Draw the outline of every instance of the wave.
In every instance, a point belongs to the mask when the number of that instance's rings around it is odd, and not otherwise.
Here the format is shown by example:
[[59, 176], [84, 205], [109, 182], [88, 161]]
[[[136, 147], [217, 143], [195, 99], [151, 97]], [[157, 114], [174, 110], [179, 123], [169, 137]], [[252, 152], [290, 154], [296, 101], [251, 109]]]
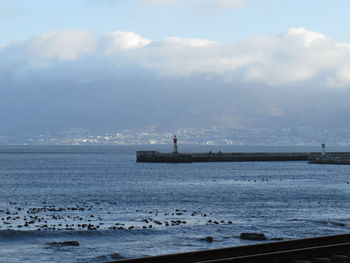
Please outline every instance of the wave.
[[95, 230], [91, 231], [87, 230], [0, 230], [0, 240], [17, 239], [29, 238], [38, 237], [77, 237], [82, 236], [80, 237], [109, 236], [117, 236], [140, 235], [155, 235], [159, 234], [163, 232], [162, 230], [148, 229], [138, 229], [134, 230], [122, 229], [116, 230]]
[[312, 222], [317, 223], [323, 225], [328, 225], [335, 226], [344, 227], [348, 225], [342, 222], [335, 221], [329, 220], [311, 220]]
[[113, 261], [118, 260], [125, 259], [127, 258], [122, 255], [118, 253], [114, 253], [112, 254], [104, 255], [96, 257], [86, 261], [87, 262], [97, 262], [95, 261], [102, 262]]

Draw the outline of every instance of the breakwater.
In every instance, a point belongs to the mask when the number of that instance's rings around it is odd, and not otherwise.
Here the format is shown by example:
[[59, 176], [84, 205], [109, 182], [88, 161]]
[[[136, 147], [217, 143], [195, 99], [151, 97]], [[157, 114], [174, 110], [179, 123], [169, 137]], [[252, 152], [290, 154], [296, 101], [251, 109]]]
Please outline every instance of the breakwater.
[[308, 161], [311, 163], [326, 163], [330, 164], [333, 163], [350, 164], [350, 152], [335, 152], [329, 153], [325, 156], [323, 156], [318, 152], [255, 152], [249, 153], [241, 152], [221, 153], [223, 152], [193, 153], [163, 153], [156, 151], [136, 151], [136, 162], [147, 162], [170, 163], [181, 163], [204, 162], [244, 162], [267, 161]]
[[315, 156], [309, 160], [309, 163], [318, 164], [331, 164], [346, 165], [350, 165], [350, 155], [349, 153], [346, 153], [342, 154], [329, 154], [322, 156]]

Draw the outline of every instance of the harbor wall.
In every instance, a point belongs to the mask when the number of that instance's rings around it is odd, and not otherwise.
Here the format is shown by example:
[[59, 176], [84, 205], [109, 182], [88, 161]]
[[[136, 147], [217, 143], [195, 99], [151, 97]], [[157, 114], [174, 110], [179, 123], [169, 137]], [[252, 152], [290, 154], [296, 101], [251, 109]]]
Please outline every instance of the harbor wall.
[[137, 162], [154, 162], [177, 163], [206, 162], [231, 162], [254, 161], [307, 161], [311, 153], [186, 153], [182, 154], [162, 153], [154, 151], [137, 151]]
[[169, 153], [163, 153], [156, 151], [138, 151], [136, 160], [139, 162], [148, 162], [171, 163], [180, 163], [203, 162], [244, 162], [267, 161], [308, 161], [311, 163], [331, 163], [342, 162], [342, 164], [350, 164], [350, 153], [344, 152], [334, 152], [324, 156], [317, 152], [265, 152], [245, 153], [241, 152], [227, 153], [215, 152], [217, 153], [208, 152], [210, 153], [183, 153], [179, 154]]
[[309, 162], [309, 163], [316, 164], [331, 164], [346, 165], [350, 165], [350, 154], [348, 153], [344, 153], [346, 154], [329, 154], [322, 156], [315, 156], [315, 157], [310, 159]]

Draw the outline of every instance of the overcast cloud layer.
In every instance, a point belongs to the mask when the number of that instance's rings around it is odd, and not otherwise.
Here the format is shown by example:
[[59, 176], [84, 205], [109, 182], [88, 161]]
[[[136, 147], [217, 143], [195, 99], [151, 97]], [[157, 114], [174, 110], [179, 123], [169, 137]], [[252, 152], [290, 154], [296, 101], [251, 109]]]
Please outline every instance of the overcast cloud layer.
[[[16, 133], [54, 131], [61, 131], [76, 127], [97, 131], [106, 131], [154, 125], [166, 129], [185, 127], [229, 126], [246, 127], [295, 127], [300, 126], [323, 127], [349, 127], [346, 117], [350, 114], [349, 98], [350, 92], [350, 44], [337, 42], [320, 33], [301, 28], [291, 28], [285, 33], [275, 36], [261, 36], [229, 44], [224, 44], [204, 39], [186, 39], [174, 36], [157, 42], [135, 32], [116, 31], [98, 35], [78, 30], [52, 31], [21, 42], [0, 44], [0, 115], [2, 122], [2, 133]], [[222, 1], [222, 3], [238, 3], [243, 1]]]

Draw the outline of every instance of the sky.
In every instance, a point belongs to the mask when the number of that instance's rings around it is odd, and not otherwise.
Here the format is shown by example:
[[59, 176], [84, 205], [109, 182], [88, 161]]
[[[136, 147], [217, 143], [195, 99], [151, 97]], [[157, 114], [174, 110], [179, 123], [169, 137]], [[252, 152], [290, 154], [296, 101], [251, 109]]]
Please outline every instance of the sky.
[[180, 128], [223, 127], [289, 127], [350, 128], [348, 117], [350, 113], [350, 41], [348, 13], [350, 2], [343, 0], [214, 0], [20, 0], [0, 0], [0, 135], [19, 135], [31, 133], [63, 132], [78, 128], [93, 132], [102, 132], [151, 127], [168, 130]]

